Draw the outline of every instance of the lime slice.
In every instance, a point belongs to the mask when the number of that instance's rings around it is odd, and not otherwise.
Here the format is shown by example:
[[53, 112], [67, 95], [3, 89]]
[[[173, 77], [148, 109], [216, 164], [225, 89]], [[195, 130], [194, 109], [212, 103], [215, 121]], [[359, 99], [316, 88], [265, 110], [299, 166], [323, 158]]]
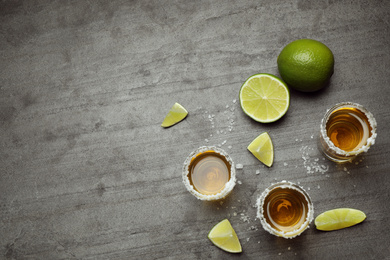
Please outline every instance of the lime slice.
[[337, 209], [329, 210], [317, 216], [315, 220], [315, 225], [318, 230], [327, 231], [331, 231], [340, 229], [352, 226], [362, 222], [366, 217], [365, 213], [359, 210], [348, 208], [339, 208]]
[[242, 250], [241, 245], [237, 236], [235, 232], [228, 219], [224, 219], [213, 227], [210, 232], [209, 231], [208, 237], [212, 242], [215, 245], [225, 251], [232, 253], [238, 253], [242, 252]]
[[287, 111], [290, 103], [290, 94], [287, 85], [282, 80], [271, 74], [257, 74], [248, 78], [242, 86], [239, 95], [241, 107], [247, 115], [256, 121], [266, 123], [274, 122], [281, 118]]
[[247, 148], [255, 157], [267, 166], [270, 167], [272, 166], [274, 157], [274, 152], [272, 140], [267, 132], [264, 132], [251, 142]]
[[161, 125], [163, 127], [169, 127], [183, 120], [188, 114], [187, 110], [182, 106], [178, 103], [175, 103], [170, 110], [166, 116], [164, 120]]

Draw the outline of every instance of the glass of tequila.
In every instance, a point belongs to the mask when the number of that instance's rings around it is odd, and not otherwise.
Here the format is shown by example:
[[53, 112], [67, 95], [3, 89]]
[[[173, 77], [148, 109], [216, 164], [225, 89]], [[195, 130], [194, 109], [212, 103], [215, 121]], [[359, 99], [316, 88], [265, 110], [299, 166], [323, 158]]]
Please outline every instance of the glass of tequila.
[[350, 102], [345, 102], [337, 104], [328, 110], [321, 122], [319, 141], [319, 147], [327, 159], [340, 163], [351, 161], [357, 156], [367, 151], [375, 142], [377, 125], [375, 119], [371, 113], [361, 105]]
[[236, 183], [236, 179], [234, 163], [230, 156], [223, 150], [217, 147], [211, 146], [202, 146], [191, 153], [185, 160], [182, 173], [183, 181], [188, 191], [200, 200], [208, 200], [208, 201], [224, 199], [233, 189]]
[[257, 215], [264, 229], [273, 235], [285, 238], [293, 238], [299, 235], [308, 228], [313, 219], [314, 209], [313, 205], [309, 196], [304, 189], [291, 182], [283, 181], [272, 185], [265, 190], [257, 200]]

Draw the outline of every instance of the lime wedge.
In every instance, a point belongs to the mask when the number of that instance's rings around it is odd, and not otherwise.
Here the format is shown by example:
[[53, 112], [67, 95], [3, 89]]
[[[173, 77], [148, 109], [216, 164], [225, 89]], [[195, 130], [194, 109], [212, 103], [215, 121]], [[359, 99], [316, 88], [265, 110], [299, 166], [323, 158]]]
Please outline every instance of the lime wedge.
[[247, 148], [255, 157], [267, 166], [270, 167], [272, 166], [274, 157], [274, 152], [272, 140], [267, 132], [264, 132], [251, 142]]
[[248, 78], [242, 86], [239, 94], [241, 109], [250, 117], [256, 121], [266, 123], [274, 122], [281, 118], [288, 110], [290, 102], [290, 94], [287, 85], [282, 80], [271, 74], [257, 74]]
[[238, 253], [242, 252], [242, 248], [239, 240], [235, 232], [228, 219], [224, 219], [213, 227], [210, 232], [209, 231], [208, 237], [212, 242], [215, 245], [225, 251], [232, 253]]
[[315, 221], [316, 229], [324, 231], [331, 231], [340, 229], [352, 226], [362, 222], [366, 217], [365, 213], [359, 210], [348, 208], [339, 208], [324, 212], [316, 217]]
[[163, 127], [169, 127], [183, 120], [188, 114], [187, 110], [182, 106], [178, 103], [175, 103], [170, 110], [166, 116], [164, 120], [161, 125]]

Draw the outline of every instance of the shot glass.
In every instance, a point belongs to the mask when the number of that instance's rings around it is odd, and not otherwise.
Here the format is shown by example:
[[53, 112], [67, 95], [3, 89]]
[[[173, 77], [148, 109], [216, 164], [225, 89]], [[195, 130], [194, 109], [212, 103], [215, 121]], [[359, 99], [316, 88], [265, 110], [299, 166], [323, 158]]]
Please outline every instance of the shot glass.
[[236, 178], [234, 162], [228, 154], [224, 150], [214, 146], [203, 146], [190, 153], [190, 154], [185, 160], [182, 172], [183, 181], [188, 191], [198, 199], [210, 201], [219, 200], [225, 198], [233, 189], [236, 183]]
[[288, 239], [298, 236], [308, 228], [313, 219], [314, 208], [310, 198], [303, 188], [291, 182], [283, 181], [273, 184], [265, 190], [257, 200], [256, 207], [257, 205], [257, 217], [259, 218], [263, 228], [271, 234]]
[[351, 102], [344, 102], [337, 104], [328, 110], [322, 120], [320, 125], [319, 146], [325, 157], [332, 161], [340, 163], [351, 161], [357, 156], [365, 152], [375, 143], [377, 124], [373, 115], [365, 108], [361, 105]]

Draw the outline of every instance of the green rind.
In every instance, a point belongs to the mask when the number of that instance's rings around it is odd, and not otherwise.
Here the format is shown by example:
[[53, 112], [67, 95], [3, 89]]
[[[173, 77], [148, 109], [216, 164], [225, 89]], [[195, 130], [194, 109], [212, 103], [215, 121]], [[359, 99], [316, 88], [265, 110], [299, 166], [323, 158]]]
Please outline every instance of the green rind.
[[[277, 61], [278, 69], [282, 79], [287, 83], [287, 85], [296, 90], [303, 92], [314, 92], [319, 90], [326, 86], [334, 72], [334, 56], [331, 50], [323, 43], [312, 39], [299, 39], [286, 45], [278, 56]], [[301, 63], [293, 62], [300, 59], [294, 59], [295, 53], [298, 49], [298, 53], [305, 51], [314, 53], [318, 51], [318, 49], [321, 49], [319, 56], [324, 56], [323, 53], [327, 53], [326, 57], [330, 58], [325, 60], [328, 63], [329, 69], [324, 71], [323, 66], [319, 67], [305, 64], [301, 70]], [[301, 42], [305, 44], [305, 46], [310, 45], [317, 45], [314, 49], [305, 49], [300, 46]], [[314, 78], [307, 78], [307, 74], [311, 74]], [[324, 75], [319, 79], [315, 78], [317, 75]]]

